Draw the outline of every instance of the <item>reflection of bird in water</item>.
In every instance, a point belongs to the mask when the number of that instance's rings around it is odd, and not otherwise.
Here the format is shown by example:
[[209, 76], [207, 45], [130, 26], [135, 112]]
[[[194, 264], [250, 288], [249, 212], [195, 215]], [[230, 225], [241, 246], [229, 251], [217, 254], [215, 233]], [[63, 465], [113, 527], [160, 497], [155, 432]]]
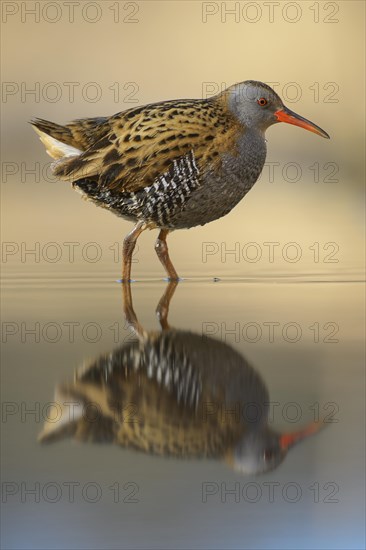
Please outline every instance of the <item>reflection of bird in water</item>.
[[157, 309], [163, 332], [146, 332], [139, 323], [133, 309], [130, 286], [124, 285], [124, 307], [127, 320], [138, 336], [138, 340], [121, 346], [105, 356], [99, 358], [82, 372], [77, 374], [74, 382], [58, 386], [56, 390], [54, 419], [58, 410], [62, 410], [57, 421], [47, 422], [40, 436], [41, 442], [50, 442], [69, 437], [85, 442], [113, 443], [154, 454], [184, 458], [212, 458], [224, 460], [241, 473], [259, 473], [278, 467], [293, 444], [318, 431], [322, 424], [315, 423], [293, 434], [278, 434], [268, 426], [268, 413], [269, 395], [262, 379], [240, 354], [225, 343], [190, 332], [171, 329], [167, 321], [169, 304], [177, 283], [170, 283]]

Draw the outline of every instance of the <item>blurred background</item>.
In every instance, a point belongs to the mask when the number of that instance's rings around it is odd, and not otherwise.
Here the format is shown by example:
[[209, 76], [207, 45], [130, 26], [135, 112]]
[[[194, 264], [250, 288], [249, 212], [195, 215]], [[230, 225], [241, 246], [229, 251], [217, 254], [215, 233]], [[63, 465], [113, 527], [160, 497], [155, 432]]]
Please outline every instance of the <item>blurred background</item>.
[[[3, 419], [3, 479], [16, 485], [55, 482], [100, 483], [104, 497], [94, 505], [77, 495], [74, 505], [66, 497], [53, 504], [16, 494], [4, 501], [3, 548], [356, 548], [364, 548], [364, 274], [364, 186], [365, 114], [364, 3], [352, 0], [331, 2], [106, 1], [2, 2], [2, 164], [1, 205], [3, 296], [2, 396], [15, 406]], [[330, 141], [293, 126], [278, 124], [267, 131], [268, 157], [261, 178], [242, 202], [227, 217], [205, 226], [173, 233], [169, 239], [171, 257], [182, 278], [171, 307], [172, 326], [202, 334], [209, 323], [213, 336], [227, 342], [252, 363], [267, 384], [271, 399], [282, 404], [298, 402], [304, 413], [295, 425], [275, 413], [275, 427], [293, 430], [312, 420], [314, 402], [319, 404], [320, 415], [328, 413], [327, 404], [336, 403], [339, 421], [294, 451], [277, 470], [261, 478], [243, 478], [217, 462], [169, 460], [114, 448], [64, 441], [43, 449], [37, 442], [44, 417], [20, 414], [22, 406], [37, 410], [53, 399], [56, 384], [73, 379], [75, 370], [129, 337], [123, 318], [121, 292], [119, 284], [122, 240], [132, 225], [81, 199], [69, 184], [55, 181], [50, 171], [50, 160], [28, 121], [34, 116], [62, 123], [76, 118], [110, 115], [132, 107], [166, 99], [206, 97], [247, 78], [263, 81], [273, 86], [289, 108], [319, 125], [331, 135]], [[139, 319], [147, 329], [157, 328], [153, 312], [165, 287], [164, 274], [153, 248], [156, 231], [142, 234], [133, 263], [133, 292]], [[265, 497], [255, 504], [215, 498], [202, 503], [202, 482], [227, 483], [256, 482], [265, 491], [264, 483], [298, 483], [304, 494], [293, 506], [280, 495], [273, 504]], [[139, 505], [113, 504], [109, 487], [131, 481], [140, 485]], [[287, 323], [299, 325], [302, 336], [293, 343], [282, 334]], [[255, 342], [242, 331], [249, 322], [261, 326], [262, 336]], [[81, 330], [90, 322], [101, 329], [96, 338]], [[268, 336], [266, 325], [275, 322], [279, 328], [273, 341]], [[335, 504], [326, 501], [332, 487], [338, 487]], [[120, 338], [115, 339], [114, 323], [121, 323]], [[65, 329], [75, 322], [75, 338]], [[319, 500], [314, 499], [314, 484], [319, 484]]]

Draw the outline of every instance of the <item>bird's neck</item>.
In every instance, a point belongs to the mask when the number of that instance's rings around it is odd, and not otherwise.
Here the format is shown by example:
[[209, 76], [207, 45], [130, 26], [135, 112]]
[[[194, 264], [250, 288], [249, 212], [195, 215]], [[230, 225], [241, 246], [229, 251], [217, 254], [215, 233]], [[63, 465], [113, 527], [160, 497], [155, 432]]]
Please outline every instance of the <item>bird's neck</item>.
[[251, 162], [256, 161], [256, 164], [263, 165], [265, 161], [267, 149], [265, 137], [264, 133], [256, 128], [243, 128], [242, 132], [239, 136], [237, 141], [238, 153], [243, 162]]

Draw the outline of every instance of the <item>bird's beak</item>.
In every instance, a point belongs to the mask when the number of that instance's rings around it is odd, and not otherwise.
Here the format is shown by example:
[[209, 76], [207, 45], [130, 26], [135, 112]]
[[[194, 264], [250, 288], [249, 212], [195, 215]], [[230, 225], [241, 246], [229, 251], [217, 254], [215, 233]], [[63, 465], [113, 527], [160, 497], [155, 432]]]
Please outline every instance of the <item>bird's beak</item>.
[[323, 422], [313, 422], [308, 426], [300, 431], [287, 434], [282, 434], [279, 439], [280, 447], [282, 450], [286, 451], [294, 445], [299, 442], [311, 435], [318, 433], [325, 425]]
[[310, 121], [306, 119], [295, 113], [286, 107], [282, 107], [284, 108], [274, 112], [275, 116], [279, 122], [285, 122], [290, 124], [295, 125], [310, 131], [330, 140], [330, 136], [321, 128]]

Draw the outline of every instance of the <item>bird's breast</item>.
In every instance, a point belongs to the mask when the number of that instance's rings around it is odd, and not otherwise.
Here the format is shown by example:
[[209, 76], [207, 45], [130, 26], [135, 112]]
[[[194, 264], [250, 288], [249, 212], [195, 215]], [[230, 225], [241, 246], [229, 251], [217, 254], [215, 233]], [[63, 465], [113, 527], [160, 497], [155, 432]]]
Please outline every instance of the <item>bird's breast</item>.
[[193, 192], [183, 210], [170, 220], [172, 228], [185, 228], [208, 223], [226, 215], [234, 208], [251, 189], [259, 177], [264, 165], [266, 156], [266, 143], [263, 135], [252, 135], [248, 133], [239, 137], [236, 150], [226, 152], [221, 155], [219, 168], [207, 166], [201, 177], [201, 186]]

